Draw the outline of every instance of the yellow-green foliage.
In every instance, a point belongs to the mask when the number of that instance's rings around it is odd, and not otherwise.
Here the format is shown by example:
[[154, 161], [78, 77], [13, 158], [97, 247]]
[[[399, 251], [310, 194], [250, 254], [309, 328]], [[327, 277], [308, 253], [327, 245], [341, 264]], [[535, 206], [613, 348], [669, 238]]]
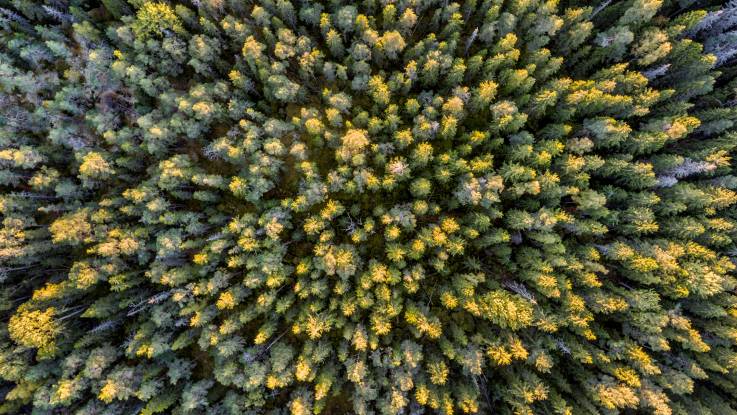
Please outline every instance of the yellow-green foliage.
[[55, 337], [59, 331], [59, 327], [54, 318], [56, 313], [56, 309], [52, 307], [45, 310], [20, 310], [10, 318], [7, 327], [10, 337], [19, 344], [26, 347], [37, 348], [46, 353], [52, 352], [55, 346], [54, 343]]
[[165, 35], [167, 30], [174, 32], [183, 32], [184, 29], [179, 18], [169, 4], [164, 2], [150, 2], [146, 1], [136, 12], [136, 18], [132, 26], [132, 29], [137, 37], [143, 40], [153, 35], [157, 35], [161, 36]]
[[713, 0], [546, 1], [542, 0], [338, 0], [56, 1], [0, 0], [0, 313], [0, 414], [509, 414], [736, 414], [737, 403], [737, 182], [733, 160], [737, 144], [737, 5]]

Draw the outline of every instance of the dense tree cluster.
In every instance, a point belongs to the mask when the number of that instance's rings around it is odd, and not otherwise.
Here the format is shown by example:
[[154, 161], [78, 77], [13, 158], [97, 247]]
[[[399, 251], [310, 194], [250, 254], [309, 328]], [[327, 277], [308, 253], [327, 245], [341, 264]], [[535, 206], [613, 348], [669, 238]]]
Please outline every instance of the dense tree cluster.
[[67, 414], [546, 414], [737, 415], [737, 178], [732, 158], [737, 145], [737, 3], [705, 0], [367, 0], [188, 0], [0, 0], [0, 413]]

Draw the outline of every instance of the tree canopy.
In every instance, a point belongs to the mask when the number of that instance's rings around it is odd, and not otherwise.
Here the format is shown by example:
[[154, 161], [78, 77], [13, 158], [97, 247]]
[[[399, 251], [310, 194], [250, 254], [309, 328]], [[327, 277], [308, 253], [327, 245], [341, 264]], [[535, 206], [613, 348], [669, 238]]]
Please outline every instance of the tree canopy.
[[363, 0], [359, 1], [265, 0], [0, 0], [0, 414], [349, 414], [578, 414], [737, 415], [737, 179], [732, 154], [737, 151], [737, 1], [687, 0]]

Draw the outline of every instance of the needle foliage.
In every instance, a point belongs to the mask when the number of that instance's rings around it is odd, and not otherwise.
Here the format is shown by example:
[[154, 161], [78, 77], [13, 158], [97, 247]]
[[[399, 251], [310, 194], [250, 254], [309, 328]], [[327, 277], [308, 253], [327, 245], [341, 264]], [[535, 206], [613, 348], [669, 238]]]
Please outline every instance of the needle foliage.
[[0, 414], [294, 414], [558, 414], [737, 415], [737, 180], [733, 158], [737, 144], [737, 3], [705, 0], [361, 0], [182, 0], [0, 0]]

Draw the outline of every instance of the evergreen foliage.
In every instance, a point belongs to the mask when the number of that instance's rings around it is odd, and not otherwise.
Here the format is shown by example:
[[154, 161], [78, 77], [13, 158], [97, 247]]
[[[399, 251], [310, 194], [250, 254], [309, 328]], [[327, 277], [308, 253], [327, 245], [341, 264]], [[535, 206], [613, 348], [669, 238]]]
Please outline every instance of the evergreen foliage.
[[733, 159], [737, 144], [737, 3], [706, 0], [361, 0], [188, 0], [0, 0], [0, 414], [515, 414], [588, 414], [737, 415], [737, 181]]

